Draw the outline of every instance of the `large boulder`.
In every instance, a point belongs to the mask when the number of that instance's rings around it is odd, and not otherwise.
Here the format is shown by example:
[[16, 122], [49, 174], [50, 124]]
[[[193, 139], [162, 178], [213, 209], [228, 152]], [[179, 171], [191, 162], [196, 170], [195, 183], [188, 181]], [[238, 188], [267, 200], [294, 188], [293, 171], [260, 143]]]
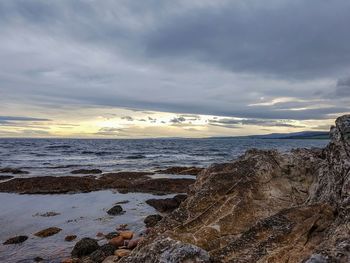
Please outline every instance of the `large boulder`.
[[[229, 163], [213, 165], [200, 173], [187, 198], [180, 207], [162, 219], [144, 241], [140, 243], [128, 257], [122, 259], [121, 262], [182, 262], [171, 257], [179, 251], [182, 258], [192, 257], [196, 247], [202, 256], [209, 255], [212, 262], [267, 262], [272, 263], [287, 262], [291, 263], [308, 262], [350, 262], [350, 235], [349, 231], [350, 219], [350, 114], [336, 119], [336, 125], [331, 128], [331, 142], [323, 149], [297, 149], [287, 153], [282, 153], [272, 150], [267, 151], [254, 149], [247, 151], [244, 155]], [[181, 248], [191, 246], [189, 250]], [[190, 262], [206, 262], [202, 261], [187, 261]]]

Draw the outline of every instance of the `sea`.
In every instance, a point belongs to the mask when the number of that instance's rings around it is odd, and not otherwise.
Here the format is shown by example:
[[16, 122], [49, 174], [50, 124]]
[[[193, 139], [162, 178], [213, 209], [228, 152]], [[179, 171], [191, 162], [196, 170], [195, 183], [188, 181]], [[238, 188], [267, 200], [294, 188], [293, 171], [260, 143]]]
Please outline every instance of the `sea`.
[[[12, 175], [19, 178], [39, 176], [56, 176], [71, 175], [71, 170], [82, 169], [100, 169], [105, 173], [109, 172], [130, 171], [152, 171], [173, 166], [186, 166], [207, 167], [212, 164], [232, 161], [250, 148], [265, 149], [276, 149], [283, 152], [287, 152], [294, 148], [303, 148], [324, 147], [328, 142], [327, 140], [291, 139], [250, 139], [228, 138], [193, 139], [41, 139], [5, 139], [0, 139], [0, 168], [10, 167], [28, 171], [28, 174]], [[144, 202], [148, 199], [170, 197], [174, 195], [159, 196], [145, 193], [119, 193], [114, 190], [106, 190], [87, 193], [40, 195], [24, 195], [0, 192], [0, 262], [34, 262], [35, 257], [42, 257], [44, 262], [60, 262], [64, 258], [68, 257], [75, 243], [63, 241], [66, 235], [77, 235], [79, 239], [85, 237], [95, 237], [98, 232], [106, 233], [111, 232], [120, 224], [128, 224], [129, 229], [139, 234], [144, 230], [143, 219], [148, 215], [158, 213]], [[61, 232], [53, 236], [45, 238], [34, 237], [33, 233], [48, 227], [61, 227]], [[123, 207], [126, 213], [116, 217], [110, 216], [105, 212], [117, 202], [124, 202]], [[23, 243], [15, 245], [3, 245], [4, 240], [17, 235], [26, 235], [30, 238]], [[48, 217], [39, 216], [48, 212], [55, 212], [59, 215]]]

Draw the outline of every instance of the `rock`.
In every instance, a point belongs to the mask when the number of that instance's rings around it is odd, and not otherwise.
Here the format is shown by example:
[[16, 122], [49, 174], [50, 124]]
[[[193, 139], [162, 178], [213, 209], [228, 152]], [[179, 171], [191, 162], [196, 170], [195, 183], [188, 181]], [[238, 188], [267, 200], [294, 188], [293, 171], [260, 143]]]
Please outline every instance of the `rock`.
[[101, 170], [97, 169], [77, 169], [79, 170], [75, 170], [71, 171], [71, 174], [101, 174], [102, 172]]
[[186, 199], [179, 208], [166, 216], [154, 227], [145, 240], [138, 245], [129, 256], [121, 259], [119, 263], [144, 262], [181, 262], [184, 258], [190, 262], [209, 262], [209, 253], [211, 262], [264, 262], [275, 263], [286, 262], [295, 263], [350, 262], [350, 244], [349, 235], [350, 213], [350, 114], [336, 119], [336, 125], [331, 128], [331, 140], [324, 149], [296, 149], [284, 154], [273, 150], [250, 149], [242, 156], [229, 163], [215, 164], [206, 169], [199, 174]]
[[120, 236], [124, 239], [132, 239], [132, 238], [134, 234], [132, 231], [121, 231], [123, 232], [119, 232], [119, 236]]
[[93, 262], [98, 263], [102, 262], [105, 258], [109, 256], [114, 255], [115, 248], [116, 247], [110, 244], [104, 244], [106, 245], [102, 245], [101, 247], [90, 254], [89, 257]]
[[203, 172], [204, 168], [194, 167], [183, 167], [173, 166], [175, 167], [170, 167], [166, 169], [162, 170], [157, 170], [156, 173], [168, 174], [185, 175], [198, 175], [202, 170]]
[[171, 212], [177, 208], [178, 208], [182, 201], [186, 199], [186, 195], [177, 195], [172, 198], [158, 199], [150, 199], [145, 202], [160, 212]]
[[15, 168], [11, 168], [7, 167], [8, 168], [0, 168], [0, 173], [4, 173], [19, 174], [29, 174], [29, 172], [25, 171]]
[[17, 236], [10, 238], [3, 243], [3, 245], [16, 244], [22, 243], [28, 239], [28, 236], [24, 236], [20, 235], [22, 236]]
[[116, 248], [120, 247], [124, 245], [124, 238], [120, 236], [118, 236], [109, 240], [109, 244], [111, 244], [115, 246]]
[[65, 241], [70, 242], [76, 239], [78, 237], [75, 235], [69, 235], [65, 237]]
[[147, 216], [144, 220], [144, 224], [145, 222], [146, 227], [153, 227], [163, 218], [162, 216], [158, 214], [153, 214], [155, 215], [151, 215]]
[[123, 258], [118, 262], [122, 263], [149, 262], [180, 263], [187, 262], [196, 262], [207, 263], [211, 262], [208, 252], [196, 246], [189, 244], [184, 243], [168, 238], [166, 238], [150, 244], [146, 245], [134, 252], [128, 257]]
[[120, 234], [117, 232], [111, 232], [105, 235], [106, 240], [107, 239], [111, 239], [118, 236]]
[[90, 176], [79, 177], [73, 176], [62, 176], [58, 177], [50, 176], [45, 176], [25, 178], [15, 178], [0, 184], [0, 192], [5, 192], [27, 194], [56, 194], [75, 193], [96, 191], [104, 189], [115, 189], [122, 193], [133, 192], [139, 192], [161, 194], [166, 194], [183, 192], [187, 192], [190, 185], [196, 180], [192, 179], [170, 179], [164, 178], [156, 179], [152, 179], [146, 176], [153, 173], [133, 172], [121, 172], [123, 173], [104, 174], [97, 178]]
[[44, 217], [50, 217], [60, 215], [60, 213], [52, 211], [44, 213], [43, 214], [37, 213], [33, 215], [33, 217], [37, 216]]
[[106, 258], [102, 263], [115, 263], [119, 261], [119, 257], [117, 256], [110, 256]]
[[35, 236], [43, 238], [51, 236], [56, 234], [60, 232], [62, 229], [55, 227], [51, 227], [46, 229], [45, 229], [38, 232], [34, 234]]
[[129, 241], [127, 247], [129, 249], [134, 249], [138, 244], [144, 240], [144, 238], [140, 237], [142, 238], [134, 239]]
[[10, 176], [2, 175], [0, 177], [0, 181], [6, 180], [14, 178], [14, 176]]
[[99, 246], [96, 240], [94, 239], [88, 238], [84, 238], [79, 241], [76, 244], [73, 249], [71, 253], [72, 257], [77, 257], [79, 258], [83, 256], [86, 256], [90, 254], [96, 250], [99, 249]]
[[116, 205], [114, 206], [106, 212], [110, 215], [114, 215], [112, 216], [119, 215], [125, 213], [125, 211], [123, 211], [123, 209], [120, 205]]
[[115, 255], [121, 258], [129, 255], [131, 251], [127, 249], [117, 249], [114, 253]]

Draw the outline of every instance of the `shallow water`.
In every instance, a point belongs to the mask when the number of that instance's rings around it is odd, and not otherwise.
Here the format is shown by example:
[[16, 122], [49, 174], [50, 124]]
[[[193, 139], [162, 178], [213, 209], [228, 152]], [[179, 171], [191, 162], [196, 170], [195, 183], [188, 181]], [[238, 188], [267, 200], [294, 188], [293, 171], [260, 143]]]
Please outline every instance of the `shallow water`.
[[[145, 200], [152, 198], [161, 198], [170, 197], [174, 195], [156, 196], [150, 194], [136, 193], [122, 194], [109, 191], [100, 191], [96, 192], [67, 195], [24, 195], [0, 193], [0, 209], [1, 213], [0, 222], [0, 236], [1, 244], [8, 238], [17, 235], [28, 235], [29, 239], [23, 243], [18, 245], [0, 245], [0, 262], [33, 262], [32, 259], [39, 256], [50, 262], [60, 262], [60, 259], [68, 257], [76, 241], [70, 242], [64, 241], [65, 236], [74, 234], [78, 236], [77, 240], [84, 237], [95, 237], [96, 233], [101, 232], [106, 234], [115, 231], [116, 227], [122, 224], [128, 224], [129, 228], [137, 233], [141, 233], [144, 228], [143, 218], [147, 215], [157, 213], [154, 209], [146, 204]], [[61, 232], [53, 236], [45, 238], [40, 238], [33, 235], [35, 233], [43, 229], [55, 226], [63, 229]], [[117, 202], [125, 201], [126, 200], [130, 202], [121, 205], [126, 213], [116, 216], [110, 216], [105, 212]], [[60, 215], [49, 217], [43, 217], [39, 215], [50, 211], [58, 212]]]

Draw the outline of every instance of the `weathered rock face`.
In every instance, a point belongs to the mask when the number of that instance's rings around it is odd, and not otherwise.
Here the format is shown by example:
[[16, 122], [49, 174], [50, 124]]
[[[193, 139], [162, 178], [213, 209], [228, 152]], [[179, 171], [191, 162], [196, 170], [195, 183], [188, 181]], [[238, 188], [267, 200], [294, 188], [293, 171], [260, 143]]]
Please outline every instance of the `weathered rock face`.
[[[143, 262], [158, 262], [165, 251], [171, 251], [178, 246], [196, 246], [209, 254], [211, 262], [329, 262], [350, 262], [350, 114], [336, 119], [336, 126], [331, 128], [331, 141], [325, 149], [299, 149], [284, 154], [274, 151], [250, 150], [244, 155], [231, 163], [214, 165], [200, 173], [187, 198], [176, 210], [159, 222], [147, 239], [143, 242], [127, 257], [120, 262], [140, 262], [139, 258]], [[200, 261], [190, 260], [186, 262], [206, 262]], [[153, 253], [147, 253], [152, 249]]]

